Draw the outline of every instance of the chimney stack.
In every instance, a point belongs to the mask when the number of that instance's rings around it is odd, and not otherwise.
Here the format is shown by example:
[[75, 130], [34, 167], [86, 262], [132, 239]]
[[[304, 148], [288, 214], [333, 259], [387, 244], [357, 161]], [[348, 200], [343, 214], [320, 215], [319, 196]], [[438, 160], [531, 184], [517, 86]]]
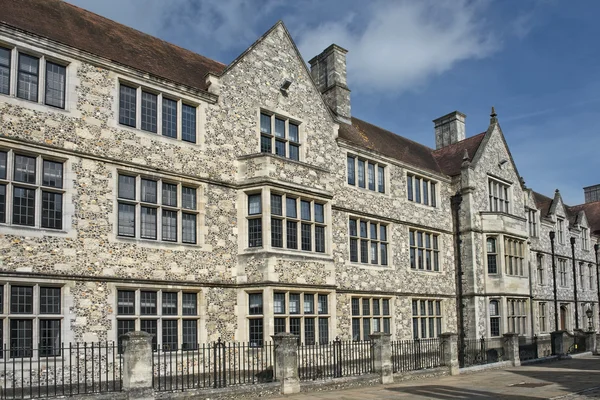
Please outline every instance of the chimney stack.
[[346, 60], [346, 50], [339, 46], [332, 44], [321, 53], [309, 61], [311, 68], [311, 75], [317, 87], [322, 94], [325, 101], [340, 120], [347, 123], [351, 123], [350, 91], [347, 85]]
[[587, 187], [584, 188], [585, 203], [595, 202], [596, 201], [600, 201], [600, 184], [599, 184]]
[[433, 120], [435, 128], [435, 133], [436, 149], [439, 149], [454, 143], [464, 140], [466, 136], [465, 127], [465, 123], [466, 115], [457, 111], [448, 114], [437, 119]]

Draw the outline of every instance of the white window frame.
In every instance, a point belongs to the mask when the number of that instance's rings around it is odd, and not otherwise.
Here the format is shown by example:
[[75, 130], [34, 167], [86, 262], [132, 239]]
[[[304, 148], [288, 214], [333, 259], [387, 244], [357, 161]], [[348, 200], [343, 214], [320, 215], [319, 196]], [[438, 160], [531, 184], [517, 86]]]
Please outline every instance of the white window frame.
[[[435, 208], [439, 205], [439, 191], [440, 183], [437, 181], [427, 177], [417, 174], [411, 172], [407, 172], [406, 177], [407, 187], [406, 185], [407, 195], [407, 200], [414, 203], [429, 206]], [[424, 191], [425, 187], [427, 191], [427, 196], [424, 196]]]

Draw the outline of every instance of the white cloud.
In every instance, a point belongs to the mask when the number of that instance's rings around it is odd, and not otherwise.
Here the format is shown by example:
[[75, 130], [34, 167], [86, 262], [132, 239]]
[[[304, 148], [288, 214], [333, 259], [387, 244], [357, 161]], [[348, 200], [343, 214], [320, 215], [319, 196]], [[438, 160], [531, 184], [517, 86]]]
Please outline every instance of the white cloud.
[[417, 87], [433, 76], [442, 74], [460, 61], [486, 57], [496, 49], [490, 33], [486, 28], [483, 12], [487, 4], [475, 1], [451, 0], [439, 0], [407, 1], [363, 3], [361, 14], [349, 12], [342, 20], [326, 21], [313, 28], [305, 27], [300, 34], [299, 47], [307, 59], [317, 54], [330, 44], [335, 43], [348, 49], [348, 74], [353, 88], [400, 91]]

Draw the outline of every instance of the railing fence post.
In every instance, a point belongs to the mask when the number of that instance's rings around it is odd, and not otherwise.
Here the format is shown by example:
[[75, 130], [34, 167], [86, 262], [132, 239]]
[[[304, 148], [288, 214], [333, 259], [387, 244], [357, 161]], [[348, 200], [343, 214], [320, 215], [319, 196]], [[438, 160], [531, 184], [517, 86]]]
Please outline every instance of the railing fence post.
[[459, 359], [458, 336], [456, 333], [449, 333], [443, 333], [439, 335], [443, 349], [442, 355], [443, 359], [443, 365], [449, 369], [450, 375], [459, 375]]
[[381, 383], [384, 384], [393, 383], [392, 359], [391, 338], [391, 334], [380, 332], [376, 332], [370, 335], [371, 345], [372, 343], [373, 369], [373, 373], [379, 374]]
[[298, 373], [298, 336], [290, 333], [279, 333], [272, 336], [275, 347], [275, 374], [281, 384], [281, 394], [287, 394], [298, 393], [300, 389]]
[[152, 346], [152, 335], [142, 331], [134, 331], [122, 335], [123, 345], [123, 369], [122, 373], [123, 389], [127, 394], [127, 399], [152, 400], [155, 398], [152, 382], [153, 373], [152, 366], [153, 361]]

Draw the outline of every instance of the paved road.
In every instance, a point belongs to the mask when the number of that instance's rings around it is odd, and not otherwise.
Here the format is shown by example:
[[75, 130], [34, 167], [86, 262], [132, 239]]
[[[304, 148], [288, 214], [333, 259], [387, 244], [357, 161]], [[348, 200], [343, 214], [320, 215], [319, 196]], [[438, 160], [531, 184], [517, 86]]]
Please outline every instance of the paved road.
[[320, 399], [339, 400], [388, 400], [401, 399], [488, 400], [515, 400], [552, 399], [571, 400], [600, 399], [600, 357], [587, 356], [581, 358], [543, 363], [499, 370], [493, 370], [456, 376], [450, 376], [412, 381], [389, 385], [339, 391], [315, 392], [272, 398], [272, 400], [316, 400]]

